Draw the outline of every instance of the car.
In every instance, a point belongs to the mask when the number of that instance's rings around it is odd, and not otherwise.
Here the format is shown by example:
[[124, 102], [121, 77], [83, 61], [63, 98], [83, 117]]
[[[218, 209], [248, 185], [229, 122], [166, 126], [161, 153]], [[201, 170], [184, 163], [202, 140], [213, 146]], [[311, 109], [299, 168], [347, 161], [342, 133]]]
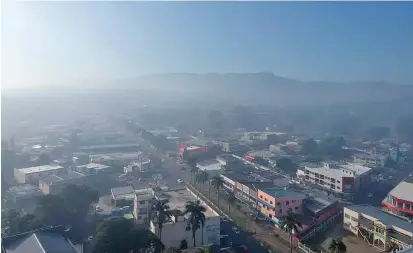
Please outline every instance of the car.
[[87, 240], [89, 241], [89, 242], [93, 240], [93, 236], [89, 236]]
[[178, 179], [177, 182], [179, 183], [183, 183], [183, 180], [182, 179]]
[[232, 231], [233, 229], [234, 233], [239, 234], [240, 232], [240, 230], [236, 227], [232, 227]]

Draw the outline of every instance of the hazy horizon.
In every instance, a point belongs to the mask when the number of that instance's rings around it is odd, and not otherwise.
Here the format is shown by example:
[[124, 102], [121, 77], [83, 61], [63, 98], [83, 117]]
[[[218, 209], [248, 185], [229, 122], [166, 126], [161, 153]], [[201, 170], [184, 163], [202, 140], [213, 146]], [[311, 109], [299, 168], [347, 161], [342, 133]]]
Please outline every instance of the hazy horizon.
[[409, 71], [413, 65], [413, 35], [408, 28], [413, 22], [413, 3], [403, 2], [324, 3], [270, 2], [195, 3], [91, 2], [19, 2], [3, 1], [2, 12], [2, 89], [45, 86], [68, 86], [91, 82], [95, 83], [112, 81], [121, 78], [131, 78], [160, 73], [193, 73], [197, 74], [220, 73], [246, 73], [271, 72], [276, 76], [305, 81], [340, 82], [385, 82], [395, 84], [413, 84], [413, 72]]

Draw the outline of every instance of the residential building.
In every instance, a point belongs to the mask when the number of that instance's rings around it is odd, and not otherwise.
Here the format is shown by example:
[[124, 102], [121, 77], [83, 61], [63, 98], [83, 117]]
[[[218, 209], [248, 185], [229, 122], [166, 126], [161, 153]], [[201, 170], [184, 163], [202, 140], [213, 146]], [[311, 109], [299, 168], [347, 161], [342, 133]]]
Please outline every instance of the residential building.
[[42, 178], [39, 181], [39, 187], [43, 194], [51, 194], [55, 195], [60, 193], [66, 186], [73, 184], [77, 185], [81, 185], [85, 184], [85, 178], [86, 178], [84, 174], [74, 171], [67, 171], [69, 172], [64, 172], [58, 173], [54, 175], [50, 175]]
[[356, 164], [342, 164], [331, 162], [323, 162], [322, 166], [306, 164], [305, 167], [305, 181], [327, 191], [331, 192], [340, 197], [347, 199], [352, 199], [354, 193], [364, 186], [364, 184], [370, 180], [371, 168]]
[[374, 207], [367, 205], [353, 205], [351, 206], [344, 207], [344, 228], [357, 236], [362, 238], [370, 245], [378, 248], [381, 250], [389, 250], [392, 245], [394, 244], [400, 249], [406, 248], [413, 244], [413, 223], [388, 213], [382, 211]]
[[395, 188], [393, 188], [382, 202], [382, 204], [386, 207], [388, 211], [398, 215], [408, 217], [406, 218], [413, 219], [413, 179], [409, 178], [404, 180], [398, 184]]
[[86, 163], [88, 164], [81, 165], [75, 166], [77, 167], [72, 168], [72, 170], [89, 175], [94, 174], [105, 172], [109, 172], [111, 169], [111, 167], [103, 164], [93, 163]]
[[275, 132], [245, 132], [242, 137], [241, 140], [247, 144], [250, 145], [262, 144], [260, 143], [266, 142], [269, 144], [274, 144], [282, 142], [284, 142], [287, 140], [287, 136], [285, 133]]
[[277, 225], [279, 224], [279, 218], [286, 215], [291, 211], [296, 213], [301, 214], [303, 210], [303, 200], [307, 197], [303, 194], [287, 188], [279, 189], [269, 188], [271, 189], [258, 189], [258, 205], [261, 213], [268, 217], [271, 221]]
[[[170, 208], [172, 215], [171, 219], [167, 222], [163, 224], [161, 240], [165, 247], [166, 248], [175, 247], [179, 248], [181, 243], [185, 241], [189, 248], [193, 248], [193, 240], [191, 228], [188, 225], [188, 220], [189, 214], [184, 215], [185, 210], [185, 206], [188, 201], [197, 201], [196, 197], [187, 190], [183, 190], [162, 192], [161, 195], [156, 195], [156, 198], [161, 199], [168, 199]], [[196, 231], [195, 236], [196, 247], [213, 244], [219, 244], [220, 240], [220, 218], [215, 211], [205, 204], [206, 203], [200, 202], [206, 209], [205, 215], [206, 219], [203, 227], [202, 227]], [[150, 223], [150, 229], [154, 234], [159, 236], [159, 229], [156, 222], [156, 217], [155, 214]]]
[[140, 160], [141, 156], [142, 156], [142, 152], [131, 152], [127, 153], [114, 153], [96, 154], [90, 155], [90, 162], [93, 163], [97, 163], [105, 165], [114, 167], [117, 166], [124, 166], [134, 161]]
[[111, 190], [112, 200], [114, 204], [114, 206], [118, 207], [131, 206], [132, 206], [135, 198], [135, 191], [132, 186], [126, 186], [124, 187], [120, 187], [112, 188]]
[[149, 222], [150, 218], [150, 214], [154, 197], [155, 197], [155, 194], [152, 188], [148, 188], [144, 189], [141, 189], [135, 190], [135, 193], [133, 209], [133, 214], [135, 219], [138, 224], [146, 224]]
[[34, 213], [36, 206], [36, 197], [43, 195], [42, 191], [37, 186], [29, 184], [19, 184], [21, 185], [11, 186], [4, 194], [5, 201], [3, 203], [3, 208], [9, 208], [17, 210], [23, 210], [27, 213]]
[[387, 155], [377, 154], [371, 154], [361, 153], [359, 154], [354, 154], [353, 157], [353, 162], [356, 164], [368, 166], [373, 167], [377, 167], [381, 168], [384, 167], [385, 162], [387, 158]]
[[2, 253], [57, 253], [55, 252], [64, 253], [83, 253], [83, 245], [74, 245], [64, 234], [64, 227], [59, 227], [50, 228], [42, 229], [15, 235], [2, 238]]
[[50, 175], [54, 175], [58, 173], [66, 171], [65, 170], [65, 168], [61, 166], [57, 165], [44, 165], [40, 166], [26, 168], [14, 169], [14, 177], [16, 181], [20, 184], [31, 183], [37, 183], [40, 178]]

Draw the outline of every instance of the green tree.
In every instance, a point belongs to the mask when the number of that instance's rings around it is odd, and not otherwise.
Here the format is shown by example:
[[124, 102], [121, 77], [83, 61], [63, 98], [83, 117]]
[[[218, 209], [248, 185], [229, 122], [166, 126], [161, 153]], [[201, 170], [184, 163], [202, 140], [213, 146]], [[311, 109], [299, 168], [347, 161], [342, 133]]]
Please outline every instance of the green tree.
[[168, 205], [169, 200], [157, 200], [154, 206], [154, 211], [156, 211], [156, 221], [159, 231], [159, 238], [162, 239], [162, 232], [163, 224], [171, 218], [171, 213], [169, 210], [170, 207]]
[[[206, 171], [202, 171], [198, 173], [196, 177], [196, 181], [200, 184], [202, 184], [204, 186], [207, 181], [208, 183], [209, 178], [209, 174]], [[204, 187], [201, 188], [204, 189]]]
[[288, 214], [280, 219], [280, 228], [284, 230], [289, 233], [290, 239], [290, 252], [292, 253], [293, 251], [293, 235], [297, 233], [298, 232], [298, 228], [302, 228], [302, 226], [300, 222], [298, 220], [296, 214], [290, 211]]
[[342, 240], [338, 238], [333, 238], [330, 243], [328, 248], [331, 253], [345, 253], [347, 252], [347, 248], [343, 241]]
[[188, 158], [186, 162], [186, 163], [189, 168], [190, 175], [191, 179], [192, 182], [194, 178], [194, 176], [199, 170], [199, 168], [197, 166], [197, 162], [195, 158]]
[[112, 218], [101, 223], [97, 228], [96, 234], [91, 243], [92, 253], [103, 253], [101, 252], [110, 253], [159, 253], [163, 251], [164, 247], [159, 238], [148, 230], [137, 227], [137, 225], [130, 221], [122, 217], [115, 217], [117, 218]]
[[276, 166], [284, 172], [293, 173], [295, 173], [294, 168], [295, 170], [295, 166], [291, 159], [287, 157], [281, 157], [283, 158], [279, 158], [276, 162]]
[[63, 225], [67, 225], [71, 223], [71, 213], [65, 201], [61, 196], [54, 195], [50, 195], [39, 196], [36, 201], [36, 205], [35, 214], [40, 220], [41, 224], [50, 226]]
[[318, 145], [316, 141], [313, 139], [311, 138], [306, 140], [302, 143], [302, 147], [300, 151], [301, 154], [315, 156], [318, 154]]
[[95, 190], [85, 185], [77, 186], [79, 185], [71, 185], [66, 186], [59, 195], [64, 201], [67, 208], [71, 215], [70, 218], [73, 223], [82, 222], [84, 221], [90, 208], [93, 203], [97, 203], [99, 199], [99, 193]]
[[[203, 229], [205, 222], [205, 218], [206, 220], [205, 214], [206, 208], [200, 204], [199, 200], [195, 202], [193, 201], [189, 201], [186, 203], [185, 210], [184, 214], [189, 214], [188, 222], [188, 226], [190, 226], [192, 231], [193, 243], [193, 247], [196, 247], [196, 231], [200, 228], [202, 227], [202, 241], [203, 239]], [[203, 240], [202, 243], [203, 245]]]
[[13, 209], [8, 211], [2, 215], [2, 221], [1, 219], [2, 227], [2, 232], [4, 229], [5, 235], [10, 235], [27, 232], [28, 231], [34, 230], [41, 227], [40, 221], [37, 218], [37, 217], [31, 214], [26, 214], [22, 215], [22, 214]]
[[217, 197], [218, 207], [219, 205], [219, 190], [223, 187], [224, 181], [220, 176], [221, 175], [217, 175], [213, 177], [211, 181], [212, 186], [217, 190]]
[[197, 249], [197, 253], [212, 253], [213, 251], [213, 245], [206, 245], [208, 246], [204, 246]]
[[231, 192], [227, 195], [228, 209], [229, 215], [231, 215], [231, 205], [236, 202], [236, 198], [233, 192]]

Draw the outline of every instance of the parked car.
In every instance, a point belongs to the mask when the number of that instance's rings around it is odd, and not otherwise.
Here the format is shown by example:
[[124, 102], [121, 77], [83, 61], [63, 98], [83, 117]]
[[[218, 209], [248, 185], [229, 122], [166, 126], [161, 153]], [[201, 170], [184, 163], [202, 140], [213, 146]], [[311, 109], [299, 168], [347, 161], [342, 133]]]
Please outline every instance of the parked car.
[[240, 232], [240, 230], [236, 227], [232, 227], [232, 230], [237, 234], [241, 233]]

